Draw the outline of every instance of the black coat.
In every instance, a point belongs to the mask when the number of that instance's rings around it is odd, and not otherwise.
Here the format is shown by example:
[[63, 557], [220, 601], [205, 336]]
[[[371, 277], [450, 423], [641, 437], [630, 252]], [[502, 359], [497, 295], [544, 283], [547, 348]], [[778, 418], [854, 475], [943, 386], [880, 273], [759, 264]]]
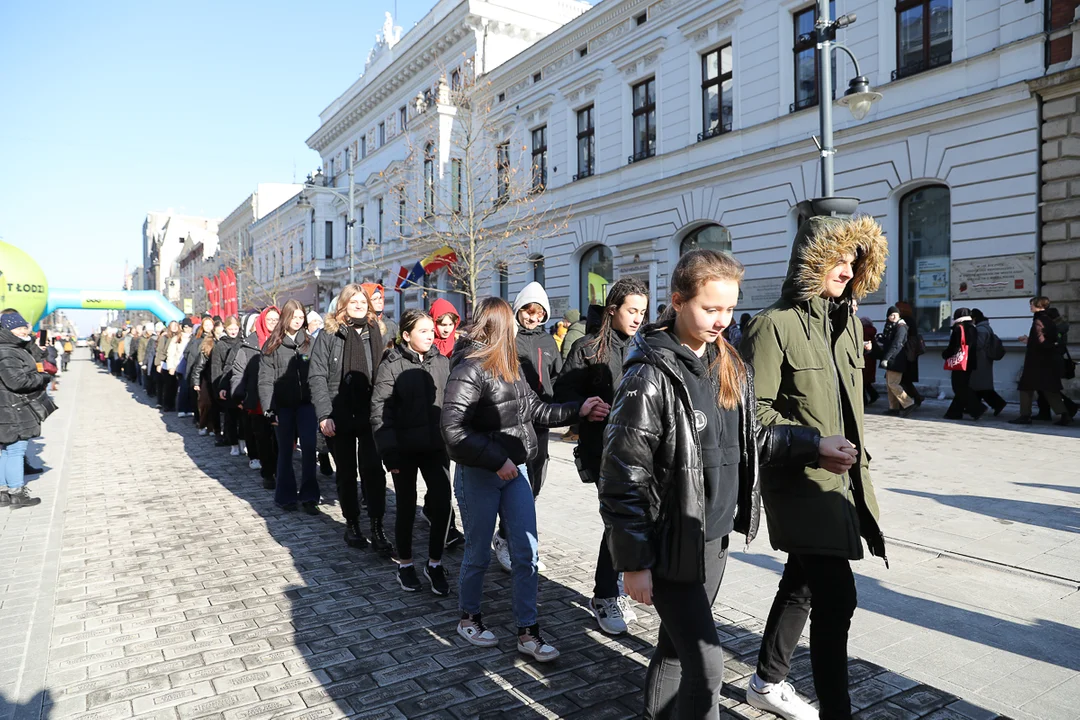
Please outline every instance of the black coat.
[[[370, 422], [371, 393], [375, 378], [358, 372], [352, 382], [361, 383], [355, 394], [342, 392], [342, 381], [344, 376], [345, 344], [350, 327], [328, 318], [326, 325], [315, 340], [312, 350], [309, 383], [318, 421], [333, 419], [336, 425], [345, 423], [347, 427], [366, 428]], [[382, 348], [384, 344], [378, 325], [366, 325], [359, 336], [367, 352], [371, 347]], [[374, 376], [381, 356], [370, 358]]]
[[887, 323], [877, 341], [881, 348], [881, 354], [880, 361], [886, 363], [885, 370], [902, 373], [906, 371], [909, 361], [906, 350], [906, 346], [909, 335], [909, 329], [904, 321], [896, 323]]
[[211, 381], [210, 375], [211, 371], [210, 364], [210, 356], [213, 351], [213, 346], [209, 354], [203, 352], [203, 346], [206, 341], [205, 337], [203, 338], [193, 339], [189, 346], [189, 350], [192, 345], [197, 345], [193, 358], [189, 360], [188, 371], [186, 377], [189, 387], [201, 386]]
[[398, 469], [403, 460], [418, 453], [445, 453], [440, 424], [445, 389], [450, 375], [450, 362], [434, 345], [422, 359], [413, 351], [399, 343], [387, 351], [378, 366], [371, 402], [371, 425], [378, 450], [387, 468]]
[[562, 369], [563, 358], [553, 337], [541, 325], [529, 331], [519, 325], [517, 329], [516, 342], [517, 353], [521, 364], [522, 373], [530, 386], [543, 402], [552, 402], [554, 398], [554, 384]]
[[1045, 311], [1039, 311], [1033, 314], [1032, 326], [1029, 330], [1023, 369], [1018, 386], [1018, 390], [1031, 392], [1042, 391], [1060, 391], [1062, 387], [1062, 378], [1064, 366], [1062, 348], [1059, 344], [1057, 326]]
[[[601, 513], [607, 530], [606, 539], [616, 571], [652, 570], [655, 575], [674, 582], [705, 582], [704, 548], [706, 527], [703, 470], [694, 410], [678, 359], [672, 351], [651, 346], [648, 334], [667, 331], [646, 329], [633, 337], [625, 364], [625, 374], [617, 390], [607, 427], [599, 486]], [[760, 522], [760, 466], [805, 466], [817, 461], [820, 432], [814, 428], [781, 424], [765, 428], [758, 423], [752, 373], [748, 367], [748, 379], [739, 409], [741, 456], [735, 530], [746, 535], [748, 544], [755, 536]]]
[[22, 440], [28, 440], [40, 435], [42, 421], [55, 407], [45, 390], [52, 376], [38, 372], [34, 357], [29, 351], [29, 343], [20, 339], [8, 330], [0, 328], [0, 445], [6, 445]]
[[190, 379], [197, 377], [195, 372], [195, 368], [199, 355], [201, 354], [200, 349], [203, 341], [203, 337], [196, 337], [194, 331], [190, 336], [189, 341], [184, 350], [183, 358], [186, 359], [184, 377], [189, 379], [189, 386], [193, 385]]
[[480, 366], [479, 362], [464, 356], [476, 345], [461, 341], [455, 351], [454, 366], [447, 384], [441, 418], [442, 433], [450, 458], [461, 465], [477, 467], [496, 472], [509, 460], [519, 466], [536, 456], [538, 442], [532, 424], [549, 427], [569, 425], [577, 416], [580, 408], [578, 403], [551, 404], [542, 402], [521, 374], [512, 382], [494, 377]]
[[[968, 348], [968, 359], [967, 368], [964, 372], [971, 373], [977, 367], [977, 329], [971, 320], [952, 325], [948, 346], [942, 352], [942, 358], [947, 359], [959, 353], [961, 346], [961, 327], [963, 327], [963, 339]], [[958, 370], [952, 372], [962, 372]]]
[[[555, 385], [555, 393], [558, 401], [575, 401], [582, 403], [590, 397], [597, 396], [610, 405], [614, 400], [616, 389], [623, 376], [623, 362], [631, 339], [614, 332], [605, 363], [596, 359], [598, 335], [592, 334], [579, 338], [571, 349]], [[583, 419], [578, 423], [579, 441], [578, 448], [575, 454], [591, 476], [599, 475], [605, 431], [607, 420], [594, 422]]]
[[216, 343], [210, 356], [209, 362], [210, 368], [209, 375], [213, 396], [216, 401], [221, 390], [230, 391], [231, 383], [233, 363], [242, 345], [242, 340], [239, 336], [232, 338], [224, 334]]
[[247, 411], [256, 412], [260, 411], [260, 404], [258, 387], [259, 371], [261, 360], [261, 350], [257, 334], [252, 331], [241, 343], [232, 362], [230, 375], [229, 394], [230, 400], [241, 405]]
[[311, 343], [307, 341], [306, 333], [302, 328], [292, 341], [286, 334], [281, 345], [269, 353], [265, 352], [265, 346], [259, 363], [258, 390], [260, 402], [264, 412], [274, 412], [282, 408], [297, 408], [312, 401], [308, 378]]

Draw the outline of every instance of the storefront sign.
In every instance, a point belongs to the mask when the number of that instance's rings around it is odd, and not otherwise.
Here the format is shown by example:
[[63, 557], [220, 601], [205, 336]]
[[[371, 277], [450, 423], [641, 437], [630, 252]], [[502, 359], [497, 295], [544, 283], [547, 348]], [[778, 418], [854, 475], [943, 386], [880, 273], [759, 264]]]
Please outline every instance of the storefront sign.
[[569, 309], [569, 298], [564, 296], [554, 297], [549, 298], [551, 310], [551, 316], [550, 320], [556, 321], [561, 319]]
[[769, 306], [780, 298], [784, 277], [775, 277], [744, 280], [742, 284], [738, 304], [738, 309], [761, 309]]
[[951, 293], [953, 301], [996, 298], [1028, 297], [1034, 293], [1036, 273], [1035, 253], [959, 260], [952, 261]]

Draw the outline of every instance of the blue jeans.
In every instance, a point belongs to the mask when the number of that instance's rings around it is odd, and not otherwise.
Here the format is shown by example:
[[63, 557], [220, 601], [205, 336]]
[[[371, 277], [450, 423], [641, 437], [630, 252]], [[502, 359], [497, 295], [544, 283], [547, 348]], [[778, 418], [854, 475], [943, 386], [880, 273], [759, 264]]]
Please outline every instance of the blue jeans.
[[[314, 406], [309, 403], [295, 408], [280, 408], [276, 410], [278, 424], [275, 428], [278, 442], [277, 475], [275, 502], [280, 505], [311, 502], [319, 502], [320, 492], [316, 474], [317, 463], [316, 440], [317, 424]], [[298, 492], [292, 460], [294, 442], [298, 437], [302, 452], [302, 469], [301, 484]]]
[[490, 562], [491, 546], [497, 519], [501, 515], [505, 524], [512, 565], [512, 610], [519, 629], [537, 624], [538, 544], [534, 499], [525, 464], [518, 466], [518, 475], [510, 481], [502, 481], [496, 473], [481, 468], [458, 466], [455, 473], [455, 489], [462, 520], [465, 539], [464, 555], [459, 572], [459, 604], [462, 611], [475, 614], [480, 612], [485, 572]]
[[183, 375], [177, 374], [176, 376], [178, 384], [178, 393], [176, 401], [176, 410], [179, 412], [189, 413], [193, 412], [192, 401], [192, 391], [188, 384], [187, 377]]
[[24, 462], [28, 441], [24, 440], [9, 444], [0, 451], [0, 466], [3, 472], [2, 486], [11, 491], [17, 490], [25, 486], [24, 471]]

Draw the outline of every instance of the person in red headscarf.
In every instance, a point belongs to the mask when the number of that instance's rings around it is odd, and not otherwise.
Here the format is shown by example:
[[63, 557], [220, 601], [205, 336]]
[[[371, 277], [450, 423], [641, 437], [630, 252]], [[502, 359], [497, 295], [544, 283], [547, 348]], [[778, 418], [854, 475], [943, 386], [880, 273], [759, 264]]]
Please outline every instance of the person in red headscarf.
[[386, 342], [388, 347], [392, 347], [396, 341], [399, 333], [397, 323], [388, 317], [384, 316], [385, 296], [383, 285], [376, 283], [362, 283], [361, 287], [368, 298], [371, 307], [377, 319], [382, 337]]
[[246, 411], [239, 418], [240, 432], [249, 460], [249, 468], [260, 471], [265, 489], [276, 489], [276, 472], [277, 446], [274, 432], [269, 420], [264, 415], [259, 401], [258, 386], [259, 365], [262, 348], [279, 321], [280, 312], [276, 306], [269, 306], [257, 315], [250, 315], [245, 319], [244, 326], [245, 337], [233, 360], [229, 396], [230, 400]]
[[461, 321], [460, 315], [452, 303], [443, 298], [437, 298], [431, 306], [430, 313], [435, 322], [435, 339], [434, 343], [442, 355], [449, 358], [452, 354], [457, 340], [457, 331]]

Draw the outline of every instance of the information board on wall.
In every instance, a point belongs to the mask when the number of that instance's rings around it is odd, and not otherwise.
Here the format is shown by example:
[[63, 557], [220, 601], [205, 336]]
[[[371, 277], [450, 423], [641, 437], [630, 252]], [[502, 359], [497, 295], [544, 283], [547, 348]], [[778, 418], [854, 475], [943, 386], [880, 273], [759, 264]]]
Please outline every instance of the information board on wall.
[[763, 278], [744, 280], [741, 287], [738, 305], [740, 309], [759, 309], [767, 307], [780, 298], [784, 277], [776, 277], [772, 278]]
[[550, 320], [555, 321], [561, 320], [569, 309], [569, 298], [561, 295], [556, 297], [550, 297], [549, 299], [551, 310], [551, 316]]
[[1036, 265], [1034, 252], [1024, 254], [957, 260], [952, 261], [951, 286], [951, 294], [954, 301], [965, 300], [999, 298], [1027, 297], [1035, 293]]

